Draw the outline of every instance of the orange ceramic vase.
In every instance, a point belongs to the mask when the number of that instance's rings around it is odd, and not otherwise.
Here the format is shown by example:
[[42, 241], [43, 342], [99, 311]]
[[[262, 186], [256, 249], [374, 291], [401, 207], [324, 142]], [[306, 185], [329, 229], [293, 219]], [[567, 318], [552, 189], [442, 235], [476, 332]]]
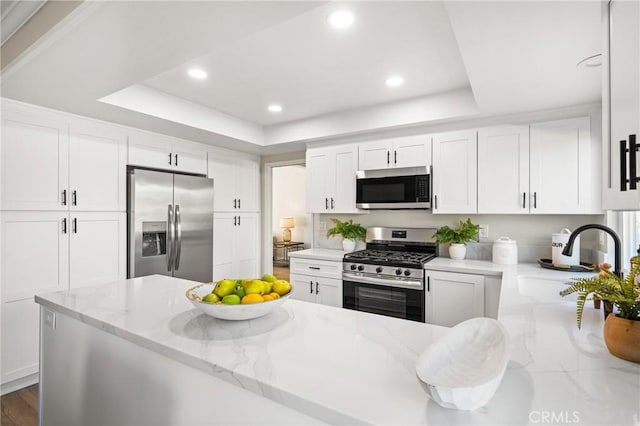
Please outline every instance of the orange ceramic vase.
[[604, 339], [607, 347], [610, 353], [615, 356], [636, 363], [640, 363], [640, 321], [635, 321], [621, 318], [613, 314], [607, 316], [604, 327]]

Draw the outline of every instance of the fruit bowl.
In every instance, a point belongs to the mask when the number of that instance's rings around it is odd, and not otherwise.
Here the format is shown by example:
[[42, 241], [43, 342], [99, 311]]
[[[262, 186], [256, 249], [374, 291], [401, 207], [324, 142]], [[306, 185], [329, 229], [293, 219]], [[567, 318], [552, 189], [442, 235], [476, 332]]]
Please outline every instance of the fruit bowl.
[[293, 291], [293, 288], [286, 294], [276, 299], [260, 303], [248, 304], [238, 304], [234, 305], [220, 304], [201, 302], [202, 298], [211, 292], [216, 285], [212, 283], [206, 283], [188, 289], [185, 294], [187, 298], [198, 310], [208, 315], [219, 319], [230, 320], [247, 320], [257, 318], [268, 314], [280, 306], [289, 298]]

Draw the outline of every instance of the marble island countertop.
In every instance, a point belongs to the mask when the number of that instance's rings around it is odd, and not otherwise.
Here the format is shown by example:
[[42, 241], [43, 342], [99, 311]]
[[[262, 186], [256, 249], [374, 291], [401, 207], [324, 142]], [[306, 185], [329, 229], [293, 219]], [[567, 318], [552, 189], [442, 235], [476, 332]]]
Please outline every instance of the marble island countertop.
[[151, 276], [96, 286], [36, 296], [36, 301], [46, 307], [210, 374], [328, 423], [337, 424], [470, 424], [499, 425], [560, 423], [616, 425], [621, 424], [637, 425], [640, 421], [640, 366], [609, 355], [602, 338], [602, 312], [590, 308], [585, 311], [582, 330], [578, 330], [575, 323], [575, 303], [554, 296], [555, 288], [536, 290], [540, 282], [555, 285], [578, 274], [544, 270], [536, 265], [499, 266], [485, 261], [454, 261], [440, 257], [427, 265], [429, 269], [502, 276], [498, 318], [509, 331], [514, 349], [502, 383], [493, 399], [485, 406], [471, 413], [442, 408], [429, 399], [416, 378], [415, 365], [418, 356], [432, 343], [447, 332], [447, 328], [293, 300], [289, 300], [269, 316], [250, 321], [228, 322], [201, 315], [185, 298], [184, 292], [193, 282], [161, 276]]

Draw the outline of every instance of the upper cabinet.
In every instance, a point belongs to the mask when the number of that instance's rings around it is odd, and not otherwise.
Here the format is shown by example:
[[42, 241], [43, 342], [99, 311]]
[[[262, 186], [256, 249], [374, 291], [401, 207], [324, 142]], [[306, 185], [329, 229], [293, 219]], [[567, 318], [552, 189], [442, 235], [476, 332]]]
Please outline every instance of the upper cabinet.
[[307, 185], [307, 201], [306, 208], [309, 213], [357, 213], [355, 198], [356, 192], [355, 183], [358, 164], [358, 150], [356, 145], [343, 145], [339, 146], [308, 149], [306, 155]]
[[60, 210], [93, 211], [124, 211], [126, 207], [125, 185], [127, 137], [123, 129], [118, 126], [66, 117], [43, 110], [35, 109], [4, 107], [2, 124], [2, 210], [32, 210], [51, 211]]
[[602, 214], [600, 191], [593, 189], [599, 187], [601, 169], [598, 158], [599, 138], [591, 138], [590, 117], [575, 118], [532, 124], [530, 128], [530, 212], [537, 214]]
[[529, 128], [526, 124], [521, 126], [503, 126], [479, 129], [478, 134], [478, 214], [520, 214], [529, 213]]
[[207, 172], [207, 147], [201, 144], [153, 133], [142, 131], [133, 131], [129, 138], [128, 164], [166, 170], [200, 174], [205, 175]]
[[258, 159], [234, 157], [217, 151], [210, 151], [208, 157], [208, 177], [214, 179], [214, 211], [223, 212], [234, 212], [238, 211], [251, 212], [256, 212], [260, 210], [259, 184], [260, 180], [259, 163]]
[[605, 77], [603, 92], [603, 163], [603, 205], [604, 209], [629, 210], [640, 210], [638, 190], [640, 188], [638, 167], [640, 159], [638, 150], [631, 146], [633, 139], [636, 145], [640, 142], [640, 4], [636, 1], [621, 1], [609, 1], [604, 14], [604, 42], [603, 69]]
[[413, 167], [423, 167], [431, 165], [431, 138], [426, 135], [419, 135], [415, 136], [409, 136], [360, 144], [358, 150], [358, 170], [375, 170], [392, 168]]
[[433, 173], [432, 177], [433, 187], [433, 193], [432, 210], [434, 214], [449, 213], [477, 213], [477, 132], [473, 130], [465, 130], [434, 135], [432, 140], [433, 146]]

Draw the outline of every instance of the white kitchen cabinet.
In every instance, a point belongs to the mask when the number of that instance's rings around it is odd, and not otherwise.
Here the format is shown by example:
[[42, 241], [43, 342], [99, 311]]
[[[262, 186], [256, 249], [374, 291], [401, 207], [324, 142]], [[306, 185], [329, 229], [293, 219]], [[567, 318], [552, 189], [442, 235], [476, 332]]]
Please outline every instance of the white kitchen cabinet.
[[359, 213], [355, 203], [356, 181], [356, 174], [358, 163], [358, 151], [356, 145], [342, 145], [340, 146], [308, 149], [306, 155], [307, 189], [307, 212], [312, 213]]
[[222, 155], [216, 152], [209, 152], [208, 169], [208, 177], [214, 179], [214, 211], [225, 212], [256, 212], [260, 211], [259, 200], [259, 185], [260, 179], [258, 159], [239, 158]]
[[201, 144], [171, 137], [164, 135], [136, 130], [130, 133], [128, 147], [128, 164], [159, 169], [200, 174], [205, 175], [207, 172], [207, 153], [206, 146]]
[[358, 148], [358, 170], [373, 170], [393, 168], [414, 167], [427, 167], [431, 165], [431, 138], [426, 135], [415, 135], [383, 140], [360, 144]]
[[531, 124], [530, 129], [530, 210], [531, 214], [602, 214], [600, 191], [593, 188], [599, 188], [600, 176], [599, 148], [596, 141], [592, 141], [589, 116]]
[[529, 127], [525, 125], [519, 126], [504, 126], [478, 129], [478, 214], [525, 214], [529, 212]]
[[213, 222], [214, 226], [213, 247], [213, 280], [215, 281], [226, 278], [244, 278], [257, 277], [259, 273], [258, 267], [260, 255], [259, 250], [259, 213], [222, 213], [214, 212]]
[[[606, 79], [603, 90], [603, 208], [614, 210], [638, 210], [640, 206], [639, 192], [640, 184], [636, 184], [636, 190], [629, 187], [631, 154], [635, 157], [636, 164], [640, 165], [640, 156], [637, 152], [630, 154], [625, 152], [626, 170], [621, 169], [620, 142], [625, 140], [625, 148], [629, 150], [629, 135], [635, 135], [636, 143], [640, 143], [640, 3], [636, 1], [610, 1], [603, 14], [604, 39], [603, 70]], [[640, 175], [637, 168], [636, 176]]]
[[334, 261], [310, 259], [291, 257], [290, 268], [291, 274], [290, 278], [294, 291], [291, 297], [298, 300], [302, 300], [331, 306], [342, 307], [343, 302], [342, 285], [342, 261]]
[[477, 130], [465, 130], [434, 135], [432, 140], [433, 148], [433, 173], [432, 177], [433, 187], [433, 193], [432, 210], [434, 214], [442, 214], [477, 213]]
[[484, 286], [485, 282], [485, 277], [481, 275], [466, 274], [426, 270], [427, 286], [425, 306], [426, 310], [426, 322], [430, 324], [452, 327], [461, 322], [472, 318], [485, 316]]

